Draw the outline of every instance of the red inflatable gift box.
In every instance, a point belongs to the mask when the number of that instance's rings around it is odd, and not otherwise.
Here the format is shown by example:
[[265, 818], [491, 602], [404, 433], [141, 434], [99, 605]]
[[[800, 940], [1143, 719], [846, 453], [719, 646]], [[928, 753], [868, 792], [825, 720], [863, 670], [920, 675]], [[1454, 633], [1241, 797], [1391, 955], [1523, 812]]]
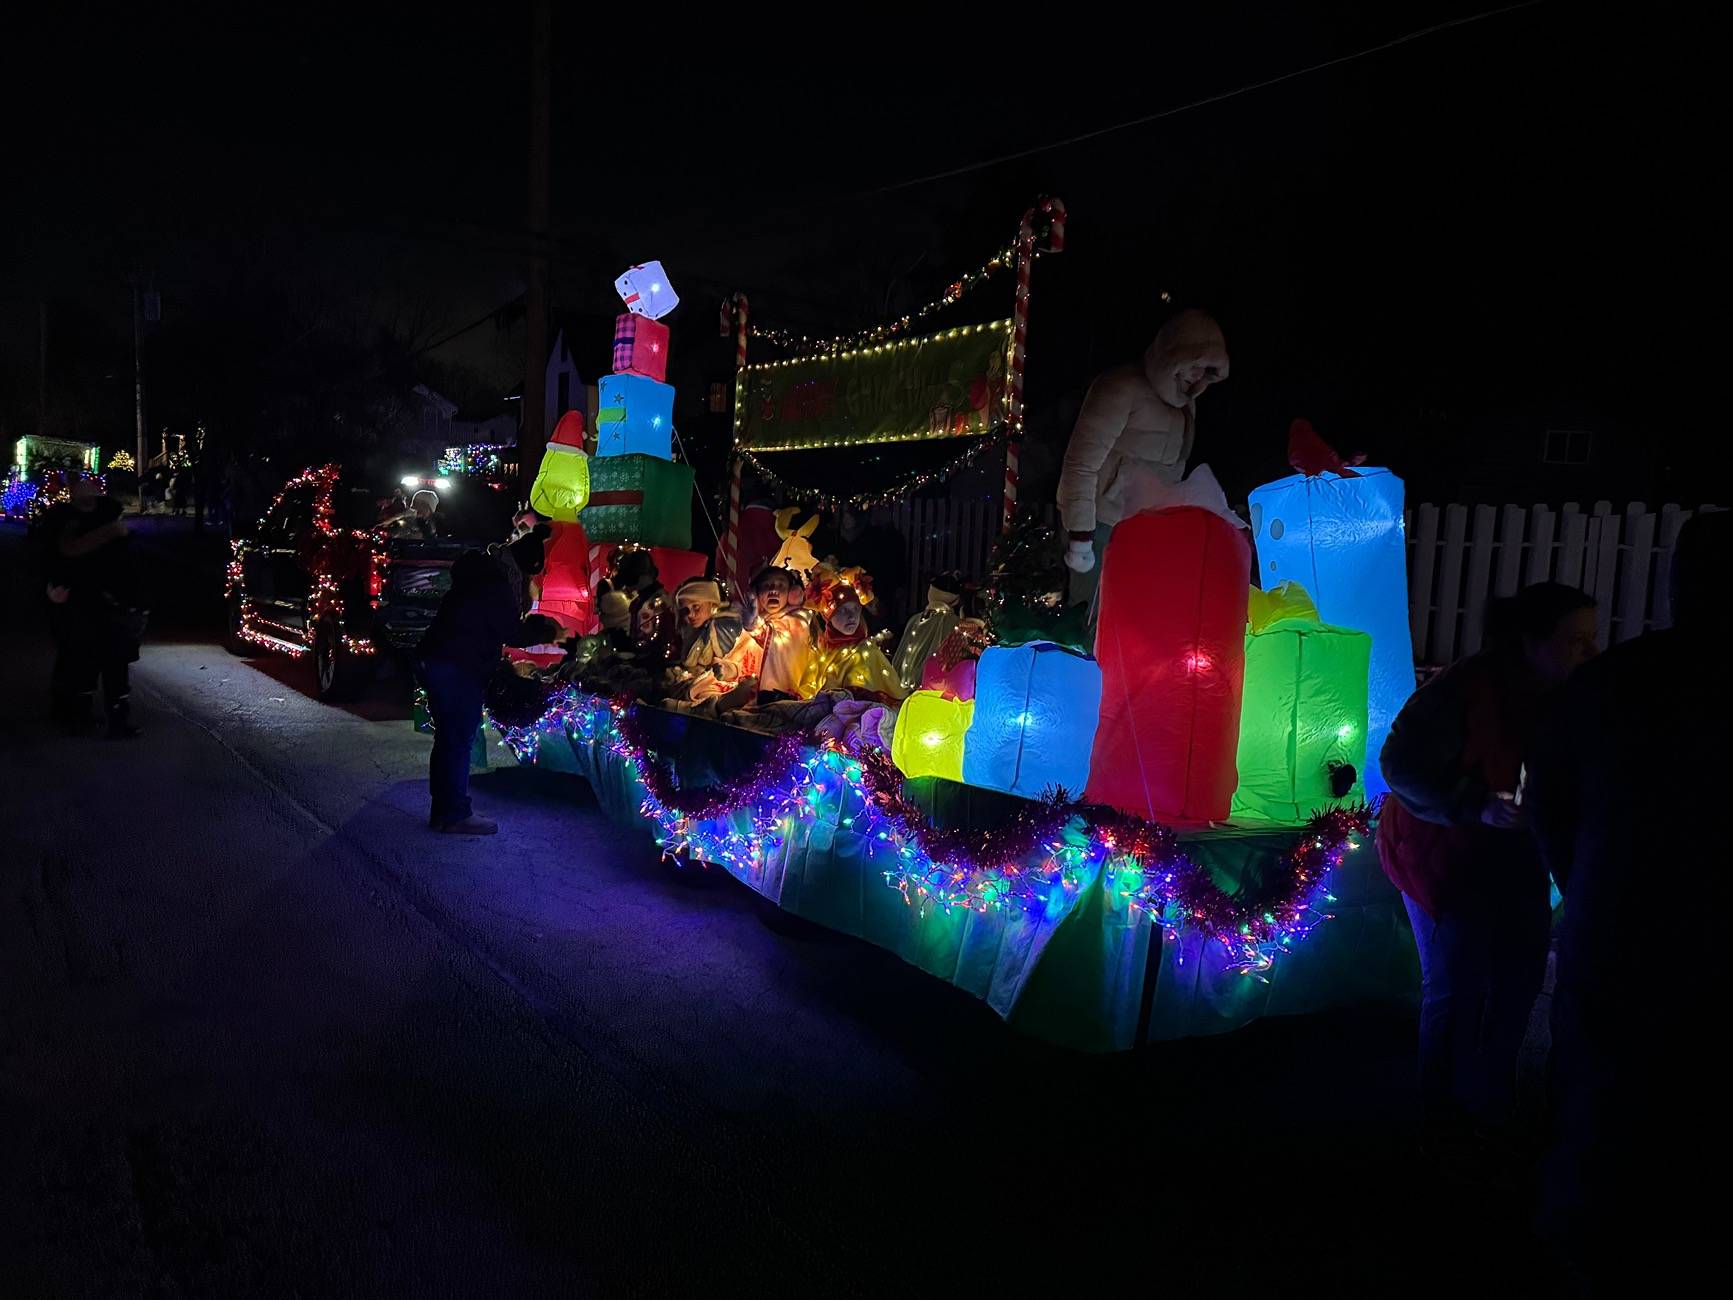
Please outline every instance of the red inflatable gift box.
[[1251, 553], [1244, 531], [1218, 513], [1198, 507], [1180, 507], [1138, 513], [1117, 526], [1107, 547], [1100, 586], [1096, 650], [1102, 673], [1100, 724], [1094, 737], [1087, 798], [1157, 822], [1192, 823], [1227, 820], [1235, 787]]

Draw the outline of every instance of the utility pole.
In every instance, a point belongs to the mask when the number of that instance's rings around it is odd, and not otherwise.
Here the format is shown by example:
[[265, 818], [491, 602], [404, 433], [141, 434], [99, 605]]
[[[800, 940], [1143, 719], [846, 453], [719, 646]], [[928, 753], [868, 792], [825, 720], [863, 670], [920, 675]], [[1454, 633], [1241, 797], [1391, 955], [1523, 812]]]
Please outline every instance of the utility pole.
[[532, 0], [531, 45], [529, 56], [528, 228], [531, 248], [526, 288], [525, 359], [518, 448], [522, 498], [527, 500], [543, 454], [546, 436], [545, 373], [548, 354], [547, 334], [548, 262], [546, 249], [549, 227], [549, 155], [552, 13], [550, 0]]
[[37, 432], [39, 436], [46, 437], [47, 433], [46, 418], [46, 372], [47, 350], [47, 317], [45, 301], [39, 301], [39, 396]]
[[144, 402], [142, 379], [142, 327], [139, 276], [135, 271], [128, 278], [132, 291], [133, 336], [134, 350], [136, 462], [135, 467], [139, 488], [139, 508], [143, 509], [143, 483], [149, 467], [148, 443], [145, 425]]

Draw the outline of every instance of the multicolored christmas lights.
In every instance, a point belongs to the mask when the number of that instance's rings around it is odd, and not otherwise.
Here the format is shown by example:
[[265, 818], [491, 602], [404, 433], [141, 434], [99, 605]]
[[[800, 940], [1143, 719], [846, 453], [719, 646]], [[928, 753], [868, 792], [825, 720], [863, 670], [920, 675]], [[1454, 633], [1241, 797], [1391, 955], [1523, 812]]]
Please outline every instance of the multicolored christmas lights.
[[1361, 805], [1317, 814], [1257, 890], [1229, 895], [1188, 853], [1174, 830], [1109, 809], [1075, 802], [1062, 791], [1026, 804], [1005, 824], [987, 830], [936, 827], [906, 794], [904, 777], [881, 749], [852, 752], [828, 741], [814, 748], [800, 736], [782, 736], [746, 771], [724, 783], [691, 791], [680, 789], [665, 761], [651, 750], [631, 703], [607, 701], [566, 686], [555, 692], [547, 712], [531, 727], [504, 730], [504, 741], [522, 761], [533, 760], [543, 737], [554, 734], [607, 744], [645, 791], [641, 809], [665, 855], [721, 865], [749, 881], [756, 880], [802, 820], [832, 817], [838, 827], [864, 837], [886, 880], [912, 907], [992, 913], [1045, 908], [1054, 889], [1074, 891], [1097, 878], [1132, 910], [1146, 914], [1170, 937], [1197, 930], [1222, 944], [1231, 969], [1258, 976], [1327, 917], [1329, 874], [1368, 831], [1376, 810]]

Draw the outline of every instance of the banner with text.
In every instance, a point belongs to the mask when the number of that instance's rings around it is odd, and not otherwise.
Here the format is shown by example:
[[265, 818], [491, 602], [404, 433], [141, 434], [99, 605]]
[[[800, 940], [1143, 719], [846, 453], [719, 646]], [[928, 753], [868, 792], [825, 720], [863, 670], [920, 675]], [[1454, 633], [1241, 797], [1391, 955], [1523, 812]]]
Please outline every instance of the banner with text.
[[987, 435], [1003, 422], [1013, 322], [1002, 320], [839, 353], [750, 366], [740, 373], [736, 409], [736, 440], [741, 447], [756, 452], [803, 450]]

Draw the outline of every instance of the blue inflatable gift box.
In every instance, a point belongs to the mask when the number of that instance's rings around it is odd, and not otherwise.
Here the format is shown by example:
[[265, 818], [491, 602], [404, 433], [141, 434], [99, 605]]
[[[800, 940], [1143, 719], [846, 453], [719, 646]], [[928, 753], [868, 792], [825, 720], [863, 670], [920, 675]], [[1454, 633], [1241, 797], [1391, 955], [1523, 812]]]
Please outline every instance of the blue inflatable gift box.
[[674, 389], [670, 385], [635, 375], [614, 374], [603, 377], [599, 384], [596, 438], [596, 457], [642, 454], [672, 460], [673, 408]]
[[963, 781], [1037, 800], [1052, 787], [1064, 788], [1072, 798], [1081, 797], [1087, 782], [1102, 690], [1102, 674], [1096, 661], [1070, 652], [1050, 642], [1033, 642], [1014, 647], [988, 646], [976, 666], [975, 711], [964, 744]]

